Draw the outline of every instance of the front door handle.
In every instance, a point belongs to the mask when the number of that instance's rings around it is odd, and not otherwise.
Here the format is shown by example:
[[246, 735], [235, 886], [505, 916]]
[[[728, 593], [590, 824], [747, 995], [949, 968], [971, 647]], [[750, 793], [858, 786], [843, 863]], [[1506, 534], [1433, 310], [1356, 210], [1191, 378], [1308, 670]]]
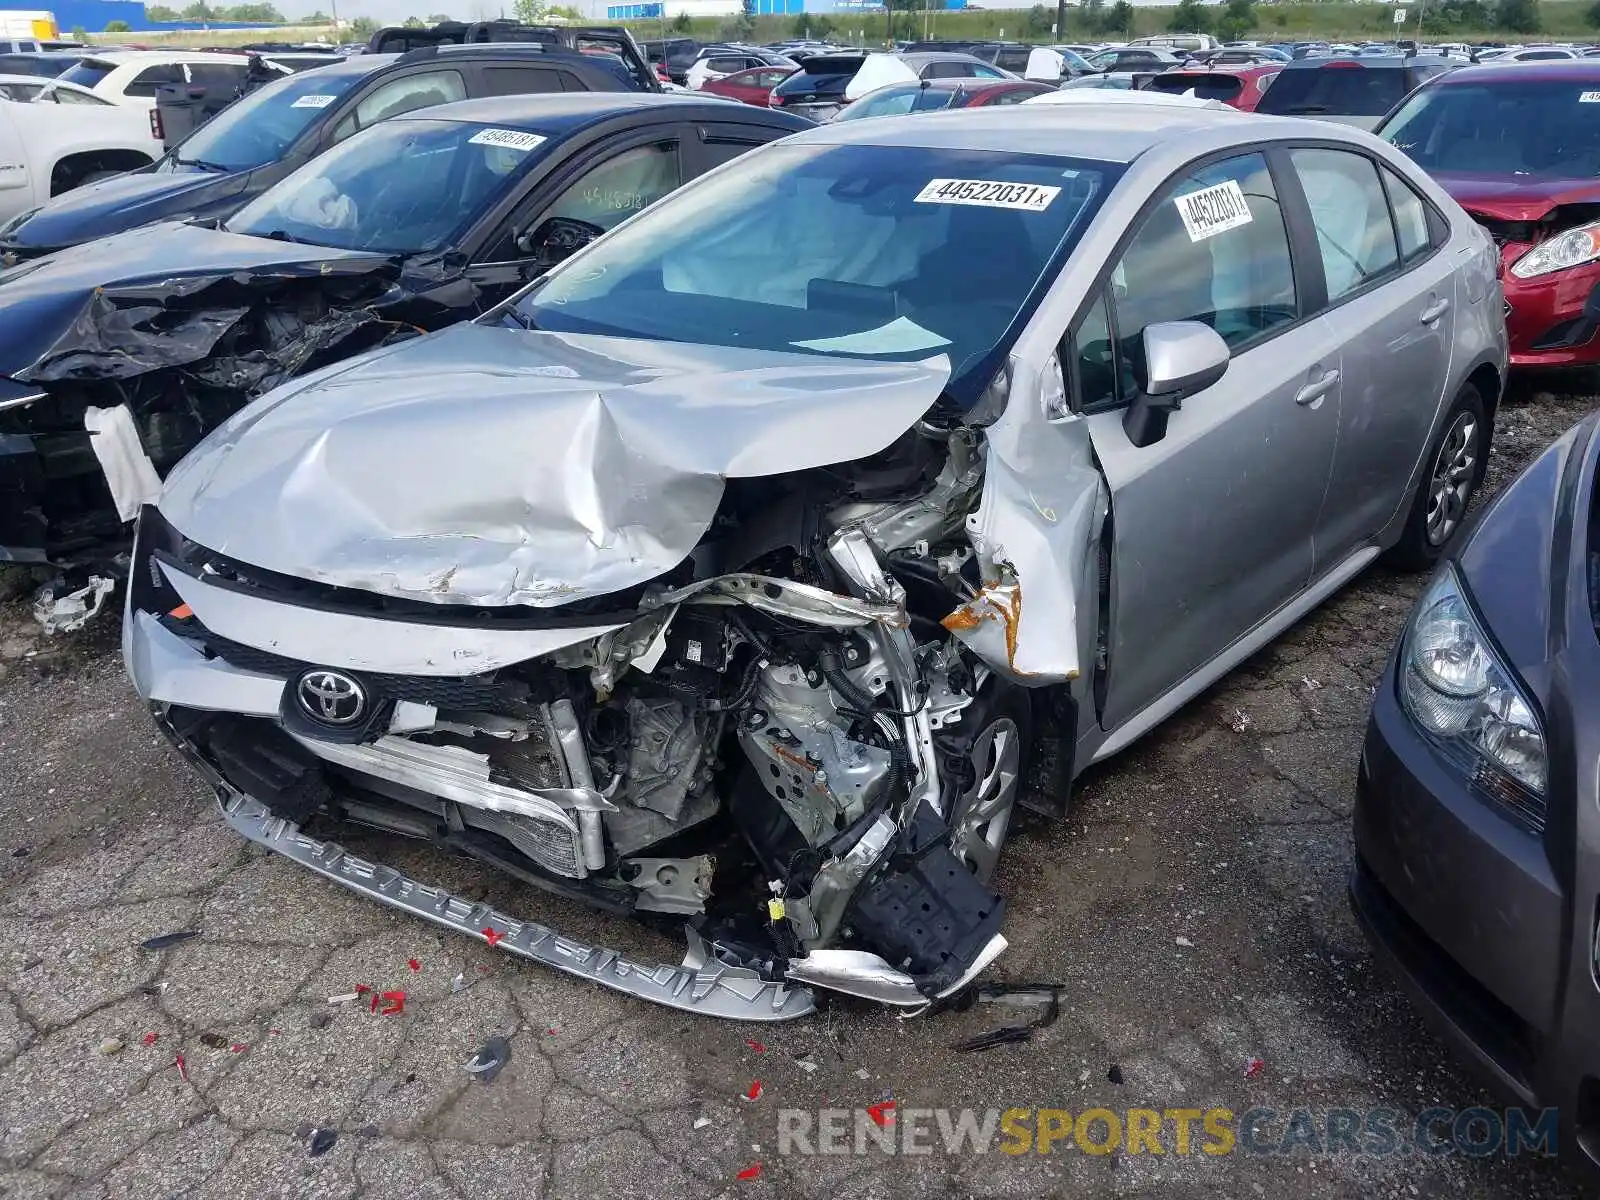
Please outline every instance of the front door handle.
[[1311, 405], [1323, 398], [1337, 384], [1341, 377], [1340, 370], [1332, 369], [1324, 373], [1319, 379], [1302, 387], [1295, 395], [1295, 401], [1298, 405], [1305, 406]]
[[1432, 324], [1444, 315], [1449, 310], [1450, 304], [1449, 299], [1441, 298], [1424, 310], [1420, 317], [1420, 323], [1425, 324]]

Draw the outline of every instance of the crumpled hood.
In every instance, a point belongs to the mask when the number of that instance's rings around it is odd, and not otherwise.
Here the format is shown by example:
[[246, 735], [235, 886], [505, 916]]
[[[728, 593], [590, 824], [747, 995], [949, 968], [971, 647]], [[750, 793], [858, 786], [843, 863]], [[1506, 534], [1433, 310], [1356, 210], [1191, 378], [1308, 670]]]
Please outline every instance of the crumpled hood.
[[242, 200], [250, 172], [224, 174], [194, 170], [170, 173], [140, 172], [125, 174], [75, 189], [55, 199], [9, 234], [7, 242], [19, 246], [51, 250], [73, 246], [172, 217], [215, 214], [219, 206], [231, 207], [231, 200]]
[[[287, 271], [313, 274], [359, 272], [388, 266], [393, 260], [386, 256], [252, 237], [185, 223], [166, 223], [149, 226], [0, 270], [0, 375], [47, 380], [58, 372], [37, 368], [58, 353], [79, 353], [104, 343], [109, 356], [119, 351], [130, 375], [150, 368], [163, 354], [185, 363], [210, 352], [210, 342], [176, 336], [172, 314], [164, 316], [160, 337], [136, 338], [129, 327], [172, 308], [195, 309], [201, 291], [221, 280], [233, 285], [219, 304], [237, 306], [255, 276], [277, 276]], [[95, 369], [96, 375], [114, 375], [120, 372], [102, 364]]]
[[1503, 175], [1441, 174], [1434, 178], [1464, 208], [1473, 213], [1496, 220], [1517, 221], [1537, 221], [1562, 204], [1600, 203], [1600, 182], [1593, 179], [1537, 179]]
[[254, 566], [318, 582], [440, 604], [556, 606], [645, 583], [683, 561], [713, 522], [727, 477], [760, 477], [858, 459], [886, 448], [932, 406], [949, 378], [945, 357], [908, 364], [525, 330], [468, 323], [325, 369], [266, 394], [215, 431], [169, 475], [158, 507], [179, 531], [208, 548]]

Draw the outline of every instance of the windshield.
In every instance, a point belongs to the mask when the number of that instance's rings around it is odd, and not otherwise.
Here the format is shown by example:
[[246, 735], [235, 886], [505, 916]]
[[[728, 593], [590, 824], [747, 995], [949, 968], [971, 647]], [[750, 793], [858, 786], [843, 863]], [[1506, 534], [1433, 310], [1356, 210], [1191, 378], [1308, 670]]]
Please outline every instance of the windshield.
[[1403, 98], [1410, 86], [1405, 69], [1358, 66], [1351, 61], [1308, 68], [1285, 70], [1279, 74], [1257, 108], [1258, 112], [1269, 115], [1322, 114], [1345, 116], [1383, 116]]
[[1377, 135], [1399, 147], [1429, 173], [1482, 173], [1556, 179], [1600, 177], [1600, 93], [1592, 84], [1575, 81], [1508, 81], [1502, 84], [1441, 84], [1415, 93], [1379, 130]]
[[547, 139], [539, 134], [461, 122], [409, 118], [381, 123], [359, 133], [274, 185], [225, 223], [228, 231], [352, 250], [397, 254], [413, 254], [439, 249], [454, 239], [541, 156]]
[[717, 172], [645, 211], [553, 273], [520, 299], [516, 309], [533, 328], [747, 348], [913, 361], [947, 354], [953, 367], [949, 392], [958, 404], [973, 403], [1055, 270], [1122, 169], [1115, 165], [1048, 156], [892, 146], [777, 145], [742, 158], [737, 169]]
[[328, 72], [316, 71], [283, 77], [265, 85], [222, 110], [181, 143], [176, 153], [178, 163], [203, 163], [229, 171], [246, 171], [280, 159], [292, 144], [338, 98], [366, 76], [352, 71]]
[[835, 120], [846, 120], [940, 110], [950, 106], [957, 93], [952, 88], [925, 88], [920, 83], [885, 87], [871, 93], [845, 108]]
[[115, 69], [114, 64], [94, 59], [83, 59], [55, 77], [91, 89], [99, 82], [105, 78]]

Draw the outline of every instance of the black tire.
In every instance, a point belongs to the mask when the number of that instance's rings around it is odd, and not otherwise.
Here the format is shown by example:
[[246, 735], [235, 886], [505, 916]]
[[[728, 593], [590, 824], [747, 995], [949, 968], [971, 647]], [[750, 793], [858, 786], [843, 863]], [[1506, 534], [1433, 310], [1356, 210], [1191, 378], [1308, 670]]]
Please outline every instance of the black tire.
[[1424, 473], [1420, 480], [1399, 541], [1388, 551], [1387, 562], [1401, 570], [1429, 571], [1465, 528], [1467, 512], [1484, 476], [1492, 435], [1483, 398], [1474, 384], [1466, 383], [1461, 387], [1429, 449]]

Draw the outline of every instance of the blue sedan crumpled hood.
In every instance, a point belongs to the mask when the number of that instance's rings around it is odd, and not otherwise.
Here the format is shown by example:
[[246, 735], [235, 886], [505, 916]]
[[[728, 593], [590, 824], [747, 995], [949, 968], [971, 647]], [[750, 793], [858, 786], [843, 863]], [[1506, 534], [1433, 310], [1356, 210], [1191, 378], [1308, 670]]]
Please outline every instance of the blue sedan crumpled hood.
[[89, 184], [57, 197], [7, 235], [8, 246], [55, 251], [166, 219], [195, 215], [225, 215], [234, 203], [243, 203], [250, 172], [220, 173], [195, 170], [170, 173], [136, 172]]

